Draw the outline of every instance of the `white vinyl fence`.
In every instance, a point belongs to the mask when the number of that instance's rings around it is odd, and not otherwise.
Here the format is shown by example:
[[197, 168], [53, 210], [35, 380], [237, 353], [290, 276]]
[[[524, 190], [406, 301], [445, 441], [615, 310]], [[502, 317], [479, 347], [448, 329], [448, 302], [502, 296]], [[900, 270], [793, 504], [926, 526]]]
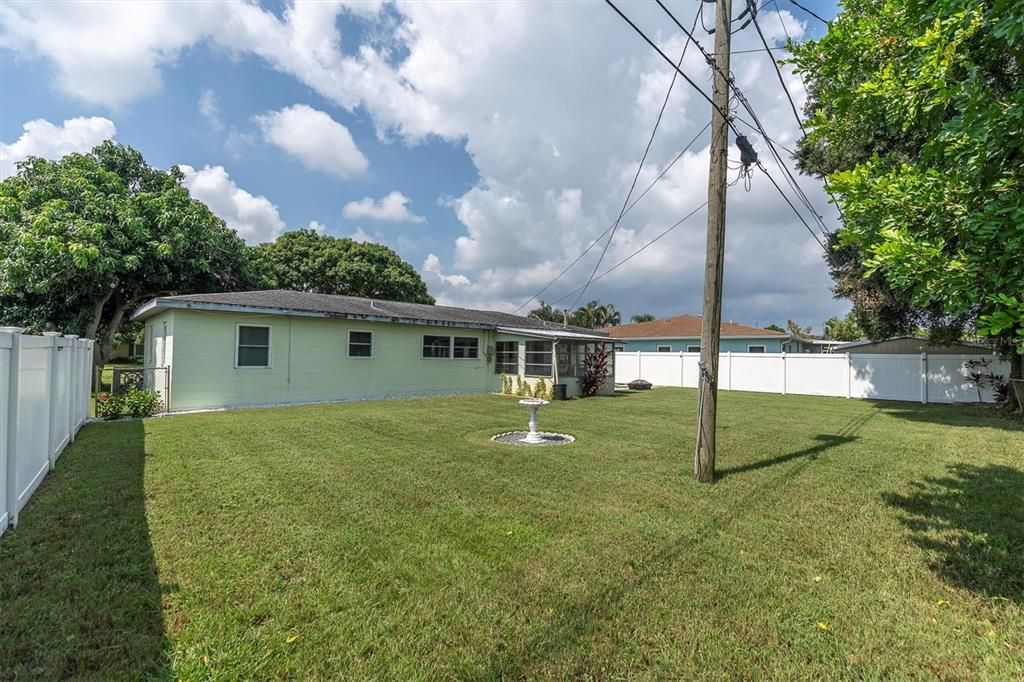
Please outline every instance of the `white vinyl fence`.
[[43, 336], [23, 335], [17, 327], [0, 327], [0, 536], [11, 526], [17, 526], [19, 513], [88, 417], [91, 389], [90, 382], [94, 341], [45, 331]]
[[[989, 359], [992, 365], [986, 371], [1009, 377], [1009, 362], [992, 355], [736, 353], [727, 352], [720, 355], [718, 389], [791, 394], [935, 403], [978, 402], [978, 392], [964, 365], [969, 360]], [[655, 386], [697, 387], [699, 353], [617, 352], [615, 360], [615, 381], [620, 384], [643, 378]], [[984, 387], [981, 397], [987, 402], [994, 401], [993, 390]]]

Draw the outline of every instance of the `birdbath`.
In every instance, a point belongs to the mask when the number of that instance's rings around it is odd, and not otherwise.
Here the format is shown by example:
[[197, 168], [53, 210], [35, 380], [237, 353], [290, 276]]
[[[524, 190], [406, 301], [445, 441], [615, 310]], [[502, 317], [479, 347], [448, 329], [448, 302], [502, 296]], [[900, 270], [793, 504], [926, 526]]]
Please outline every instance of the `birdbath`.
[[519, 401], [519, 404], [527, 406], [530, 410], [529, 429], [529, 433], [520, 441], [525, 443], [536, 444], [543, 443], [544, 439], [537, 430], [537, 411], [540, 406], [547, 405], [549, 401], [537, 398], [527, 398]]

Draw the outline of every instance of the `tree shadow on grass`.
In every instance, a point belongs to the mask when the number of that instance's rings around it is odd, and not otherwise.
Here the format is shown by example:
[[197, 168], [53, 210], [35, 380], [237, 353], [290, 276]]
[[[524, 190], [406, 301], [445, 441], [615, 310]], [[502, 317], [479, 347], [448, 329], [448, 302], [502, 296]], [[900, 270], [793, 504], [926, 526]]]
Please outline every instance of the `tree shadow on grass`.
[[963, 403], [953, 404], [924, 404], [908, 402], [871, 400], [865, 402], [869, 402], [879, 411], [886, 415], [910, 421], [961, 427], [981, 427], [1001, 429], [1019, 433], [1024, 437], [1024, 419], [999, 410], [994, 404]]
[[949, 466], [947, 476], [926, 478], [913, 484], [910, 494], [888, 494], [885, 501], [902, 512], [901, 520], [910, 531], [912, 541], [933, 556], [929, 567], [946, 582], [984, 596], [1005, 598], [1020, 604], [1024, 603], [1024, 471], [1001, 465], [976, 466], [961, 463]]
[[774, 466], [798, 459], [805, 458], [809, 461], [814, 461], [821, 455], [834, 448], [858, 440], [855, 436], [820, 434], [813, 437], [817, 444], [798, 450], [771, 458], [757, 461], [742, 465], [718, 470], [717, 477], [722, 478], [741, 473], [757, 470]]
[[145, 514], [144, 469], [144, 427], [142, 421], [123, 421], [85, 426], [23, 511], [18, 529], [8, 531], [0, 541], [0, 679], [54, 679], [77, 678], [106, 679], [168, 679], [170, 674], [161, 608], [161, 592]]

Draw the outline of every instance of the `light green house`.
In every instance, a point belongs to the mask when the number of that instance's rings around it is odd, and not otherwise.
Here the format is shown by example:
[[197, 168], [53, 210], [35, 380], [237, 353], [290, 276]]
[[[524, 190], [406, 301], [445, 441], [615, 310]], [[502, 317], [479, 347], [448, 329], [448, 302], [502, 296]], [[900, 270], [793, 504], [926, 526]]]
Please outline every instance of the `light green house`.
[[[564, 383], [569, 397], [579, 394], [578, 381], [585, 357], [608, 338], [604, 334], [506, 313], [279, 290], [160, 297], [145, 303], [132, 318], [145, 324], [145, 366], [169, 368], [168, 410], [175, 411], [385, 398], [499, 392], [502, 388], [502, 375], [517, 376], [532, 386], [542, 377], [546, 384]], [[609, 377], [601, 392], [614, 391], [614, 353], [609, 353]]]

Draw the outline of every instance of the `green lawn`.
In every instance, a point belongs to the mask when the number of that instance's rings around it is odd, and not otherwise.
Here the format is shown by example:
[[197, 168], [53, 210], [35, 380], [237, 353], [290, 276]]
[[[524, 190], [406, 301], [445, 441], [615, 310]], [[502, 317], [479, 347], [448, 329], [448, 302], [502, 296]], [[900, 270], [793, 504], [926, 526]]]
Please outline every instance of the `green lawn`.
[[710, 677], [715, 678], [1021, 678], [1024, 674], [1024, 428], [982, 409], [737, 393], [721, 394], [719, 482], [701, 486], [690, 479], [696, 394], [690, 390], [658, 389], [653, 392], [554, 404], [541, 410], [541, 427], [575, 434], [579, 441], [569, 446], [527, 449], [489, 443], [491, 434], [524, 426], [526, 411], [509, 398], [491, 396], [316, 406], [192, 415], [87, 425], [22, 515], [22, 525], [0, 540], [0, 679], [47, 678], [325, 679]]

